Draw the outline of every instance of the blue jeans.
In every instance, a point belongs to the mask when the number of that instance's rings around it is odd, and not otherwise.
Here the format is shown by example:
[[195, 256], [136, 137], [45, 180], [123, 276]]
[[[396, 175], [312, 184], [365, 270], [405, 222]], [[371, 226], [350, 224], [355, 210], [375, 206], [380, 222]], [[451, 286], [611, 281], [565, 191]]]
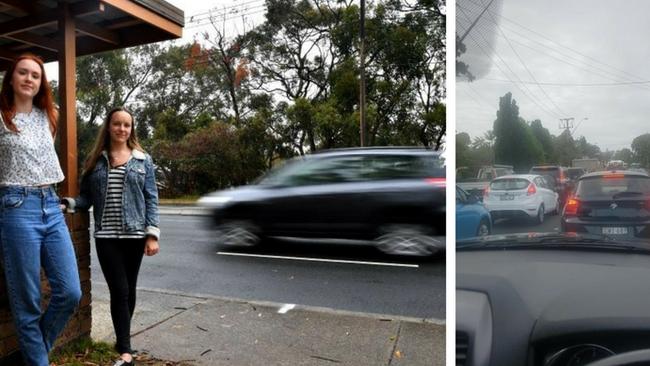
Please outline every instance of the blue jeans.
[[[19, 344], [26, 364], [33, 366], [49, 366], [48, 354], [79, 302], [81, 297], [80, 283], [76, 258], [69, 232], [59, 205], [59, 200], [53, 188], [23, 187], [0, 187], [0, 252], [7, 284], [7, 290], [17, 332]], [[51, 286], [51, 299], [45, 312], [41, 312], [41, 266]]]

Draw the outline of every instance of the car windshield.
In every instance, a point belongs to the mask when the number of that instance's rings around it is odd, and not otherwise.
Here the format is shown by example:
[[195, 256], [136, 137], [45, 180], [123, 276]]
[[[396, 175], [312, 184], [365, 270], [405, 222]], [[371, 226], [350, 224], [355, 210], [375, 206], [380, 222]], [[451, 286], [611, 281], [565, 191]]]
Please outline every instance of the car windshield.
[[[521, 180], [502, 180], [497, 173], [488, 180], [464, 179], [467, 174], [456, 180], [459, 187], [478, 196], [492, 219], [492, 235], [523, 233], [573, 232], [610, 237], [614, 240], [650, 239], [650, 223], [643, 221], [650, 217], [650, 180], [646, 175], [650, 166], [650, 133], [645, 131], [646, 95], [650, 88], [647, 61], [650, 57], [650, 48], [640, 46], [632, 35], [646, 34], [650, 27], [644, 16], [650, 13], [650, 2], [639, 0], [625, 1], [625, 7], [612, 10], [612, 2], [601, 0], [574, 0], [556, 8], [545, 1], [529, 0], [485, 1], [457, 0], [456, 5], [456, 165], [463, 167], [495, 167], [512, 166], [512, 174], [535, 176], [532, 186]], [[625, 176], [595, 177], [601, 172], [614, 172]], [[465, 219], [461, 225], [478, 225], [479, 220]], [[465, 232], [477, 232], [474, 226]]]

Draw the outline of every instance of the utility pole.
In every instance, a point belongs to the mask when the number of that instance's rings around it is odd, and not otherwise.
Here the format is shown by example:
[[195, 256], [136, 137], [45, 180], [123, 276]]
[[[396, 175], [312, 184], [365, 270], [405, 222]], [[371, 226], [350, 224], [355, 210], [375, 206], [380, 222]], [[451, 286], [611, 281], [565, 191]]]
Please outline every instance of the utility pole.
[[560, 129], [565, 129], [571, 136], [571, 129], [573, 129], [573, 123], [575, 119], [576, 118], [570, 117], [568, 118], [560, 118]]
[[360, 97], [359, 101], [360, 121], [360, 146], [362, 147], [366, 146], [366, 93], [365, 70], [365, 0], [360, 0]]

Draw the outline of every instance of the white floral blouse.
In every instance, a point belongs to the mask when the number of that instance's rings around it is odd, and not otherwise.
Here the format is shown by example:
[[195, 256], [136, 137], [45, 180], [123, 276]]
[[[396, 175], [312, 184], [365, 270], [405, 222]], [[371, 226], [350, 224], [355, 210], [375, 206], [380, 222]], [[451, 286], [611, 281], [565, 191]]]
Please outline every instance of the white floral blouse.
[[64, 177], [54, 146], [54, 141], [50, 132], [47, 115], [40, 109], [34, 107], [29, 114], [17, 113], [13, 121], [20, 133], [9, 131], [0, 117], [0, 186], [37, 186], [57, 183], [62, 181]]

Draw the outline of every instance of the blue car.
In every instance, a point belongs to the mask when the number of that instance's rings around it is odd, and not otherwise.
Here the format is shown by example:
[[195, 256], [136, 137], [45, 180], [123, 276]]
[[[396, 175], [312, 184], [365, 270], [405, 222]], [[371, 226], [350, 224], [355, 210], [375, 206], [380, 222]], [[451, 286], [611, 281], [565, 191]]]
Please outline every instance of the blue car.
[[489, 212], [479, 200], [477, 197], [469, 194], [456, 185], [456, 239], [460, 240], [474, 237], [490, 235], [492, 231], [492, 220]]

